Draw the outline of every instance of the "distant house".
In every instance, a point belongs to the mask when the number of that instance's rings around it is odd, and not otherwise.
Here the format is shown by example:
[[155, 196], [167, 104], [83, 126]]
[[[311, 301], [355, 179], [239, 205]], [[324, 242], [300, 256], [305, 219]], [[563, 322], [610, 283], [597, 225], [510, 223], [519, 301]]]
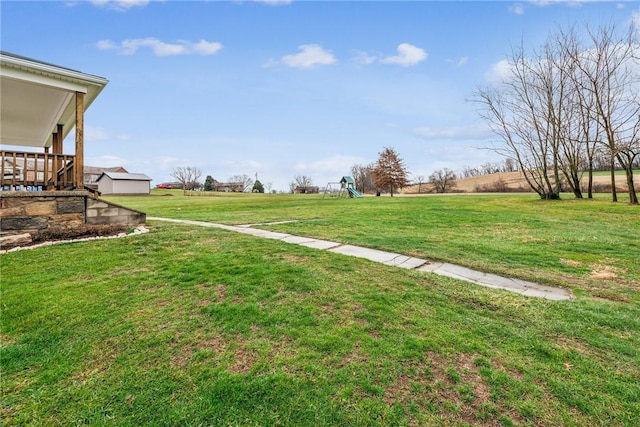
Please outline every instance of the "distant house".
[[100, 176], [105, 172], [129, 173], [123, 166], [108, 167], [84, 166], [84, 172], [83, 176], [84, 180], [84, 186], [89, 188], [98, 189], [97, 181]]
[[134, 173], [108, 172], [103, 172], [97, 180], [98, 190], [103, 195], [115, 194], [122, 195], [150, 195], [151, 180], [146, 174]]
[[294, 192], [296, 194], [315, 194], [319, 193], [319, 187], [317, 186], [306, 186], [302, 187], [299, 186], [295, 187]]
[[214, 180], [213, 187], [213, 191], [230, 192], [244, 192], [244, 182], [230, 182], [224, 183]]

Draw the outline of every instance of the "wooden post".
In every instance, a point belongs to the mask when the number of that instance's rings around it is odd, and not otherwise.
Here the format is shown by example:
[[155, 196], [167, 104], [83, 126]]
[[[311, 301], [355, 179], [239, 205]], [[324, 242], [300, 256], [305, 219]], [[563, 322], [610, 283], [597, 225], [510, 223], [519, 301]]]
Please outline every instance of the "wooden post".
[[76, 119], [75, 142], [74, 178], [74, 185], [76, 189], [84, 189], [83, 177], [84, 161], [84, 93], [80, 92], [76, 92]]
[[58, 123], [56, 131], [53, 135], [52, 148], [53, 153], [56, 154], [62, 154], [63, 150], [63, 125]]
[[57, 131], [53, 135], [52, 148], [52, 152], [54, 156], [52, 162], [52, 168], [51, 173], [53, 181], [55, 186], [58, 186], [58, 172], [63, 166], [62, 160], [60, 156], [63, 152], [63, 132], [64, 126], [61, 124], [57, 124]]

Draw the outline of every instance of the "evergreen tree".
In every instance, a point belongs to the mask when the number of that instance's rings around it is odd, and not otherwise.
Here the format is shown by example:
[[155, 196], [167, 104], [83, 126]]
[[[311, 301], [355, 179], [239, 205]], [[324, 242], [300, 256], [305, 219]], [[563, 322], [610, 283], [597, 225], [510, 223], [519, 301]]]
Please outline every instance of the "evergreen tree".
[[264, 187], [262, 183], [258, 180], [256, 178], [256, 182], [255, 180], [252, 191], [254, 193], [264, 193]]
[[213, 191], [214, 189], [214, 179], [209, 175], [207, 175], [204, 185], [204, 191]]

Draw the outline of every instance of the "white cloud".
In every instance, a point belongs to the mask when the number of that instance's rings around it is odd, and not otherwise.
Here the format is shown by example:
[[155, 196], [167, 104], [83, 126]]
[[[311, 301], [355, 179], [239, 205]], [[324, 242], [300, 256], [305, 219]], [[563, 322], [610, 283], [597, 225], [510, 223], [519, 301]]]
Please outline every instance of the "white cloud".
[[510, 74], [511, 66], [508, 60], [504, 59], [492, 65], [490, 69], [486, 72], [484, 76], [485, 80], [489, 83], [500, 83], [504, 81]]
[[96, 6], [110, 9], [114, 10], [125, 11], [131, 8], [136, 7], [142, 7], [147, 6], [150, 2], [150, 0], [90, 0], [90, 3]]
[[509, 11], [517, 15], [523, 15], [524, 13], [524, 5], [521, 3], [516, 3], [509, 6]]
[[388, 64], [394, 64], [407, 67], [415, 65], [427, 59], [428, 53], [420, 48], [408, 43], [402, 43], [397, 48], [398, 55], [385, 57], [380, 60], [381, 63]]
[[636, 30], [640, 32], [640, 12], [638, 11], [633, 11], [631, 15], [631, 22], [633, 26]]
[[314, 44], [310, 44], [308, 45], [302, 45], [298, 47], [301, 53], [283, 56], [282, 61], [285, 65], [296, 68], [311, 68], [316, 65], [327, 65], [335, 63], [336, 60], [332, 53], [323, 49], [320, 45]]
[[96, 43], [96, 47], [100, 50], [107, 50], [118, 49], [118, 47], [116, 44], [109, 40], [101, 40]]
[[108, 40], [101, 40], [96, 43], [96, 47], [100, 50], [116, 50], [119, 54], [128, 55], [132, 55], [142, 48], [150, 48], [156, 56], [187, 55], [195, 54], [200, 55], [211, 55], [216, 53], [224, 47], [220, 42], [210, 42], [205, 40], [201, 40], [195, 43], [184, 40], [179, 40], [175, 43], [167, 43], [152, 37], [148, 38], [136, 39], [127, 39], [118, 44]]
[[353, 59], [353, 61], [359, 64], [364, 65], [369, 65], [377, 61], [378, 59], [377, 57], [369, 54], [366, 52], [358, 51], [357, 50], [356, 55]]
[[508, 8], [509, 12], [518, 15], [525, 15], [525, 9], [531, 6], [536, 7], [545, 7], [559, 5], [576, 8], [582, 7], [586, 3], [592, 3], [599, 2], [602, 0], [529, 0], [525, 2], [519, 2], [511, 4]]
[[466, 57], [461, 57], [458, 59], [447, 59], [446, 62], [451, 63], [455, 63], [456, 66], [459, 67], [466, 65], [468, 63], [469, 57], [465, 56]]

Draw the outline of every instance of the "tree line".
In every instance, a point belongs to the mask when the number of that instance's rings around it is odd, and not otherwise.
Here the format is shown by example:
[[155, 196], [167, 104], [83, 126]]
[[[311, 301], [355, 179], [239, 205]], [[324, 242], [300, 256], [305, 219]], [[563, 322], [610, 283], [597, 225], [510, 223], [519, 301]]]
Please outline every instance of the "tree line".
[[272, 184], [268, 183], [265, 185], [256, 178], [255, 180], [245, 174], [232, 176], [225, 182], [219, 182], [210, 175], [207, 175], [203, 183], [201, 181], [202, 171], [196, 167], [185, 166], [187, 167], [177, 167], [172, 170], [171, 175], [181, 186], [185, 194], [189, 191], [217, 191], [250, 192], [262, 193], [271, 191]]
[[640, 47], [637, 30], [631, 27], [620, 35], [613, 24], [593, 29], [586, 26], [586, 38], [582, 39], [574, 28], [556, 30], [541, 48], [527, 55], [523, 46], [515, 48], [507, 61], [507, 73], [500, 83], [475, 90], [473, 101], [478, 104], [481, 117], [487, 122], [499, 141], [493, 148], [516, 164], [531, 188], [543, 199], [558, 199], [564, 182], [577, 198], [583, 198], [580, 179], [583, 172], [588, 174], [587, 194], [591, 199], [593, 190], [593, 172], [605, 166], [610, 171], [612, 199], [617, 202], [615, 169], [624, 169], [630, 204], [639, 204], [632, 175], [640, 154]]

